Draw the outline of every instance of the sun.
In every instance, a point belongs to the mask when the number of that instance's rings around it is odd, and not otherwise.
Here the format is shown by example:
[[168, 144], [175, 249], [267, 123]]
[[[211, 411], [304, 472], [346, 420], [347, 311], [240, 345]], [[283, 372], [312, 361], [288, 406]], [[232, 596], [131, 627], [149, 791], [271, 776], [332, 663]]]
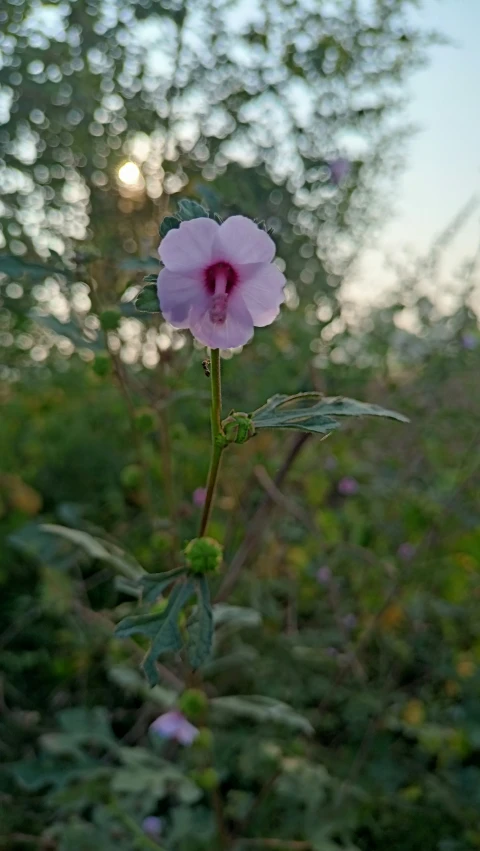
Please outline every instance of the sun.
[[119, 168], [118, 175], [120, 182], [127, 186], [135, 186], [140, 182], [141, 176], [140, 170], [136, 163], [132, 161], [127, 161]]

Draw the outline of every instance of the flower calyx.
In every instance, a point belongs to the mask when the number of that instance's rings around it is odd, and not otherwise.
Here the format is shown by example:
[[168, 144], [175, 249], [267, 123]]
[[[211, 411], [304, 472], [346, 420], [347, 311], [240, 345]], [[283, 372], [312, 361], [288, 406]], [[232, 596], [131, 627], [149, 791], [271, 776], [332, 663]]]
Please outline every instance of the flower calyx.
[[185, 562], [189, 571], [194, 574], [201, 575], [218, 572], [221, 566], [223, 558], [223, 549], [219, 542], [210, 537], [193, 538], [184, 549]]
[[243, 412], [238, 412], [232, 411], [227, 418], [222, 421], [222, 428], [225, 444], [231, 443], [242, 444], [255, 435], [255, 427], [250, 414]]

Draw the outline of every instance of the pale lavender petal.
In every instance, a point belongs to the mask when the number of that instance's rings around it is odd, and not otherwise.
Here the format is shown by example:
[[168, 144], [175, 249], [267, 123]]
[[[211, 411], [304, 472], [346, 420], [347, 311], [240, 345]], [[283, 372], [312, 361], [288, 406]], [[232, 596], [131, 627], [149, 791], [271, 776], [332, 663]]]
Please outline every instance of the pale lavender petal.
[[271, 324], [279, 313], [280, 306], [284, 301], [284, 295], [285, 277], [275, 264], [256, 263], [243, 266], [240, 270], [240, 280], [238, 285], [241, 290], [241, 295], [252, 317], [255, 326], [261, 327]]
[[227, 315], [225, 321], [221, 323], [213, 323], [210, 318], [209, 311], [210, 305], [206, 309], [199, 307], [193, 307], [190, 316], [190, 329], [195, 338], [202, 344], [211, 348], [220, 348], [224, 349], [235, 348], [246, 344], [253, 335], [253, 320], [238, 290], [228, 296], [227, 309]]
[[345, 158], [340, 157], [327, 163], [329, 168], [332, 182], [336, 185], [340, 185], [348, 177], [351, 167], [350, 161]]
[[177, 730], [176, 739], [179, 743], [189, 747], [197, 737], [200, 731], [193, 725], [185, 719], [182, 719], [182, 723], [179, 726]]
[[162, 832], [163, 828], [163, 821], [160, 817], [154, 816], [147, 816], [142, 823], [142, 828], [145, 834], [150, 837], [154, 839], [159, 838]]
[[192, 305], [197, 304], [206, 305], [207, 297], [200, 273], [194, 271], [188, 272], [173, 272], [166, 268], [161, 270], [157, 282], [157, 290], [161, 310], [166, 320], [177, 328], [189, 328], [189, 312]]
[[204, 487], [199, 487], [194, 490], [192, 498], [194, 503], [197, 507], [201, 507], [205, 504], [207, 493], [207, 489]]
[[181, 712], [175, 710], [171, 710], [161, 715], [150, 725], [150, 729], [155, 733], [166, 739], [177, 739], [177, 736], [179, 727], [185, 719]]
[[237, 267], [244, 264], [259, 263], [270, 263], [273, 259], [275, 252], [275, 244], [268, 234], [262, 230], [251, 220], [243, 216], [238, 215], [227, 218], [220, 227], [217, 233], [215, 241], [215, 251], [218, 256], [218, 260], [228, 261], [239, 271]]
[[167, 269], [176, 272], [205, 269], [213, 262], [212, 257], [213, 245], [220, 226], [214, 220], [204, 217], [181, 223], [179, 228], [170, 230], [162, 240], [159, 249], [160, 258]]
[[345, 476], [339, 481], [338, 486], [338, 492], [344, 496], [354, 495], [358, 491], [359, 485], [356, 479], [349, 476]]

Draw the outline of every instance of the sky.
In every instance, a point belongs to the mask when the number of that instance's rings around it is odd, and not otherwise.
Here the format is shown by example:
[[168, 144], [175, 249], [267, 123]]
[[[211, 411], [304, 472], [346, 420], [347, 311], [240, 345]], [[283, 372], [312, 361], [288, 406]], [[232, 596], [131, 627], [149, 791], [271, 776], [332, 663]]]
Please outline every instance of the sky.
[[[431, 48], [429, 66], [414, 72], [408, 85], [408, 103], [405, 119], [417, 126], [417, 133], [411, 137], [406, 150], [405, 170], [396, 181], [394, 195], [394, 215], [379, 232], [378, 250], [366, 250], [363, 260], [361, 279], [352, 283], [356, 296], [361, 290], [367, 300], [376, 299], [388, 284], [389, 278], [382, 256], [417, 255], [425, 253], [432, 242], [473, 195], [480, 194], [480, 54], [479, 46], [480, 24], [480, 0], [425, 0], [422, 10], [411, 16], [425, 28], [434, 29], [448, 37], [453, 44]], [[445, 273], [476, 251], [480, 236], [480, 209], [474, 214], [449, 249]], [[365, 289], [365, 276], [370, 282]]]

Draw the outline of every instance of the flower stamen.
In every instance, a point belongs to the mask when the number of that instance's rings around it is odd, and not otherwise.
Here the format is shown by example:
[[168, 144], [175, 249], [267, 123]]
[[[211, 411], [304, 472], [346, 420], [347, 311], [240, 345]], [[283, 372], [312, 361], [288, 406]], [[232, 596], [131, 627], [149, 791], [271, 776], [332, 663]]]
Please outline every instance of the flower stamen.
[[209, 312], [210, 320], [215, 324], [221, 324], [225, 322], [227, 314], [227, 308], [228, 296], [232, 289], [236, 285], [237, 276], [232, 267], [227, 263], [223, 262], [219, 262], [210, 267], [206, 271], [205, 281], [208, 289], [212, 296], [211, 304]]

